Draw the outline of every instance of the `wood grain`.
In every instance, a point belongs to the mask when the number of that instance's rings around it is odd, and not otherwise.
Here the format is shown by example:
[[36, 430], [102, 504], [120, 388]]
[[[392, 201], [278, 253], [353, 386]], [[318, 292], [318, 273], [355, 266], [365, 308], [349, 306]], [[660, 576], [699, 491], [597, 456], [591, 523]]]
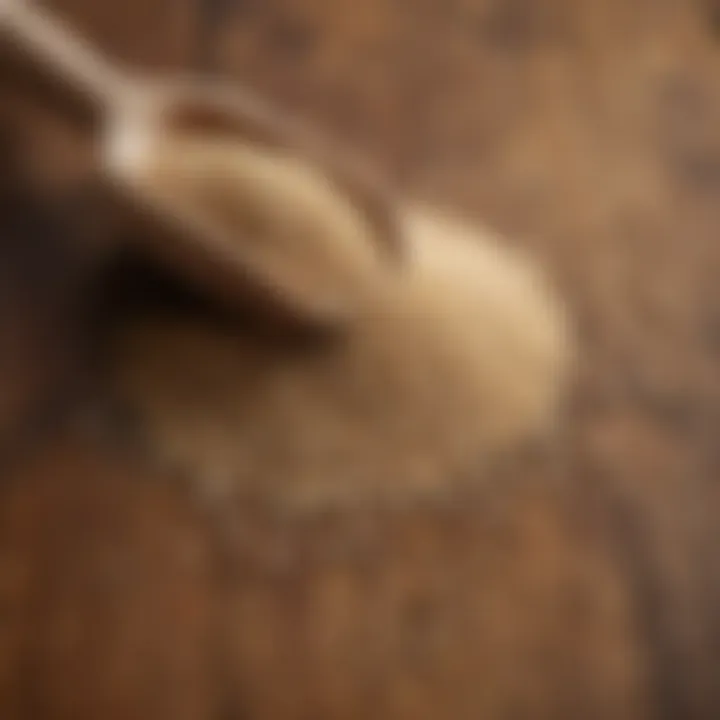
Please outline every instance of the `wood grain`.
[[[720, 454], [720, 301], [717, 280], [720, 263], [720, 48], [714, 4], [607, 0], [283, 0], [210, 2], [55, 0], [54, 4], [112, 52], [150, 67], [213, 66], [378, 159], [407, 192], [476, 213], [539, 254], [571, 301], [584, 355], [565, 448], [551, 461], [518, 461], [487, 490], [449, 503], [300, 520], [274, 517], [260, 508], [238, 508], [221, 517], [205, 514], [181, 488], [126, 459], [118, 442], [86, 433], [37, 447], [36, 457], [4, 473], [0, 530], [0, 703], [2, 718], [333, 718], [502, 718], [695, 719], [720, 717]], [[0, 394], [19, 397], [3, 415], [11, 426], [24, 399], [47, 397], [57, 363], [35, 341], [55, 321], [23, 314], [15, 290], [1, 294], [0, 344], [38, 360], [39, 370], [23, 385], [25, 361], [0, 360]], [[57, 305], [43, 295], [39, 260], [29, 263], [25, 294], [44, 310]], [[0, 266], [14, 263], [3, 212]]]

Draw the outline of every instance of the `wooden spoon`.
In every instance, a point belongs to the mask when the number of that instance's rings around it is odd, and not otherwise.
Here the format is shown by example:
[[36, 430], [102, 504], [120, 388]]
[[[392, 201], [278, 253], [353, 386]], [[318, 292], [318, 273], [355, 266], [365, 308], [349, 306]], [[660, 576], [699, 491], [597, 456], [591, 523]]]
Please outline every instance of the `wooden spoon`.
[[[131, 234], [133, 245], [230, 307], [258, 300], [284, 315], [311, 324], [334, 327], [346, 323], [360, 307], [372, 284], [372, 267], [380, 273], [393, 267], [402, 245], [392, 195], [373, 172], [316, 137], [298, 123], [281, 119], [278, 112], [247, 92], [207, 78], [152, 78], [126, 71], [105, 59], [62, 22], [24, 0], [0, 0], [0, 38], [7, 40], [11, 49], [45, 77], [53, 89], [83, 103], [93, 116], [92, 132], [97, 168], [110, 197], [124, 216], [141, 222]], [[153, 165], [161, 146], [182, 153], [182, 139], [191, 139], [196, 158], [198, 145], [207, 140], [217, 153], [218, 141], [253, 151], [247, 157], [266, 155], [280, 161], [296, 163], [308, 175], [308, 181], [324, 184], [322, 191], [340, 196], [358, 231], [343, 245], [336, 231], [303, 233], [293, 240], [293, 253], [263, 252], [263, 238], [253, 231], [252, 224], [237, 223], [238, 213], [218, 214], [216, 205], [176, 191], [175, 183], [152, 183], [146, 170]], [[313, 253], [325, 260], [313, 271]], [[301, 271], [295, 265], [303, 252], [307, 255]], [[224, 194], [232, 199], [232, 187]], [[349, 253], [348, 243], [356, 244]]]

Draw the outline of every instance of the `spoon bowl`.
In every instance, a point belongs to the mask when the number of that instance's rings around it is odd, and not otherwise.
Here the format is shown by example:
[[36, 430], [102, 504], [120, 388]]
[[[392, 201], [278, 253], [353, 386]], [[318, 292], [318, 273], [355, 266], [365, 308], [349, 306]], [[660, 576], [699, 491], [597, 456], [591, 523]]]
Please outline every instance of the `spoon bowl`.
[[[2, 0], [0, 7], [0, 36], [61, 92], [83, 102], [96, 120], [93, 129], [98, 174], [111, 200], [122, 211], [113, 214], [132, 219], [134, 231], [125, 233], [137, 250], [166, 265], [225, 305], [260, 303], [281, 314], [311, 325], [337, 328], [350, 321], [362, 305], [377, 278], [396, 268], [403, 252], [391, 191], [372, 169], [315, 136], [299, 122], [282, 118], [279, 112], [237, 85], [201, 77], [155, 78], [127, 71], [108, 61], [59, 20], [24, 0]], [[178, 177], [165, 178], [164, 185], [148, 172], [164, 149], [184, 153], [182, 142], [225, 144], [230, 156], [236, 147], [255, 149], [245, 175], [267, 168], [267, 157], [296, 164], [305, 175], [298, 182], [318, 185], [319, 192], [344, 197], [356, 214], [352, 237], [340, 238], [332, 231], [305, 232], [291, 238], [294, 254], [275, 254], [263, 251], [263, 238], [254, 232], [240, 212], [220, 213], [207, 202], [199, 202], [198, 183], [185, 183], [185, 192], [178, 195]], [[299, 272], [297, 258], [303, 259], [307, 270], [320, 255], [325, 261], [311, 271]], [[190, 176], [209, 173], [200, 154], [197, 167], [188, 170]], [[238, 181], [229, 174], [226, 184]]]

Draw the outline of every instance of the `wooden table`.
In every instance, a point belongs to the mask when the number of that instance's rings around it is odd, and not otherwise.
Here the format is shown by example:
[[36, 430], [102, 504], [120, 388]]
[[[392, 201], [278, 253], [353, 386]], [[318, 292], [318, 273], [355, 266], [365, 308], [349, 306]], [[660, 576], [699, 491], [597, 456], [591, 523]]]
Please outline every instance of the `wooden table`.
[[[54, 0], [56, 6], [116, 55], [154, 68], [203, 67], [235, 77], [378, 159], [409, 194], [476, 213], [540, 255], [571, 302], [584, 351], [566, 444], [557, 457], [518, 463], [463, 503], [288, 520], [241, 508], [232, 538], [220, 532], [181, 488], [126, 455], [117, 437], [86, 432], [65, 413], [83, 371], [77, 329], [79, 270], [59, 239], [62, 225], [37, 198], [20, 206], [16, 181], [7, 173], [0, 216], [0, 445], [4, 448], [0, 510], [0, 715], [4, 718], [203, 719], [367, 718], [421, 720], [720, 718], [720, 315], [720, 36], [717, 5], [697, 1], [595, 0], [202, 0]], [[42, 157], [59, 157], [52, 133], [40, 136], [29, 123], [26, 134]]]

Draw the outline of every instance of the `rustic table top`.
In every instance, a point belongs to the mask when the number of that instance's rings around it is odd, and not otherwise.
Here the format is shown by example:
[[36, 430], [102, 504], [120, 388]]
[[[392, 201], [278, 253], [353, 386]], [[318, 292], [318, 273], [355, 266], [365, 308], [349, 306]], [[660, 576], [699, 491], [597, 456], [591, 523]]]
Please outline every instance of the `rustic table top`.
[[[539, 255], [569, 299], [581, 339], [582, 360], [566, 444], [557, 457], [516, 465], [470, 503], [283, 522], [248, 509], [234, 538], [215, 536], [199, 509], [170, 483], [155, 481], [108, 438], [66, 437], [46, 408], [65, 407], [80, 370], [74, 350], [73, 262], [47, 240], [52, 219], [20, 203], [13, 181], [3, 183], [0, 210], [0, 445], [6, 458], [0, 515], [0, 700], [2, 718], [526, 718], [715, 718], [720, 716], [720, 458], [717, 441], [720, 417], [720, 24], [715, 4], [691, 0], [680, 3], [613, 0], [175, 0], [53, 0], [52, 4], [115, 55], [152, 68], [203, 68], [241, 81], [378, 160], [408, 194], [475, 213]], [[44, 157], [58, 157], [57, 138], [28, 124], [22, 142]], [[28, 431], [45, 419], [45, 434]]]

